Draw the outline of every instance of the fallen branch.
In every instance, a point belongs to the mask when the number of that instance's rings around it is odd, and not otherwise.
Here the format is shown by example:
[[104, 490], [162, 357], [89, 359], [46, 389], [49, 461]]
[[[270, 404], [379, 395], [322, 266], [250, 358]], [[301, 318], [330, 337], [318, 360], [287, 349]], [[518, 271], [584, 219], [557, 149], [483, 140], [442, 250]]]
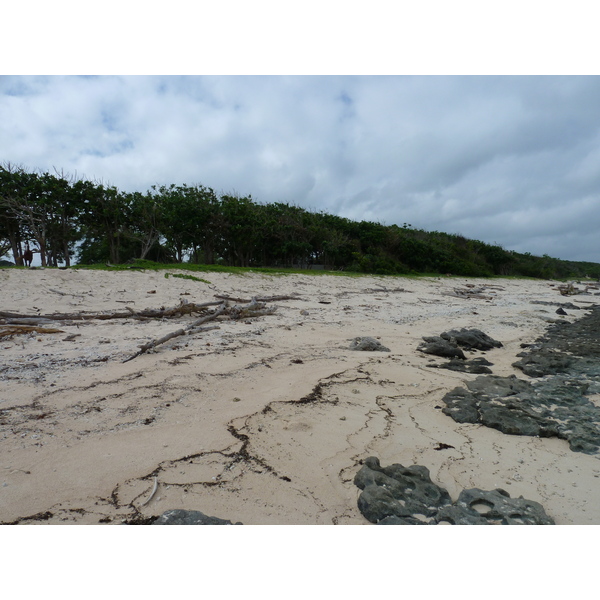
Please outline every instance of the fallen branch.
[[208, 302], [200, 304], [181, 302], [179, 306], [169, 308], [151, 309], [147, 309], [136, 311], [126, 305], [127, 312], [99, 313], [61, 313], [37, 315], [30, 315], [15, 313], [4, 311], [0, 311], [0, 318], [13, 319], [44, 319], [48, 321], [75, 320], [98, 320], [121, 319], [135, 317], [155, 318], [155, 319], [176, 317], [188, 314], [204, 312], [208, 307], [222, 304], [222, 302]]
[[14, 319], [10, 318], [3, 319], [6, 324], [17, 325], [31, 325], [38, 326], [52, 323], [51, 319], [30, 317], [28, 318], [18, 318]]
[[474, 299], [493, 300], [495, 296], [488, 296], [481, 293], [485, 291], [485, 288], [470, 288], [466, 289], [454, 288], [452, 292], [444, 292], [441, 294], [448, 296], [460, 298], [470, 299]]
[[156, 340], [153, 340], [141, 346], [139, 351], [130, 357], [122, 361], [123, 364], [130, 361], [151, 349], [156, 347], [170, 340], [187, 334], [191, 334], [218, 329], [220, 326], [212, 326], [214, 327], [198, 328], [191, 327], [184, 329], [180, 329], [174, 332], [168, 334]]
[[50, 288], [49, 287], [49, 291], [58, 294], [62, 296], [71, 296], [83, 298], [84, 296], [80, 294], [76, 294], [63, 292], [62, 291]]
[[205, 328], [202, 329], [198, 327], [206, 322], [216, 319], [219, 316], [224, 313], [227, 307], [225, 302], [221, 302], [219, 308], [209, 315], [195, 321], [187, 327], [179, 329], [160, 338], [146, 343], [141, 346], [139, 351], [122, 362], [125, 363], [130, 361], [151, 349], [170, 340], [187, 334], [196, 333], [216, 328], [217, 327]]
[[64, 333], [64, 331], [59, 329], [51, 328], [45, 328], [37, 326], [15, 325], [11, 325], [9, 326], [0, 326], [0, 338], [11, 337], [15, 335], [31, 333], [49, 334], [52, 333]]
[[265, 303], [260, 301], [256, 298], [252, 298], [249, 304], [242, 306], [235, 306], [230, 309], [228, 313], [231, 319], [237, 320], [243, 318], [247, 318], [272, 314], [276, 311], [276, 307], [266, 308]]
[[239, 298], [223, 295], [219, 295], [215, 294], [215, 298], [218, 298], [222, 300], [237, 302], [246, 303], [250, 303], [254, 299], [259, 302], [267, 302], [289, 300], [295, 299], [299, 299], [299, 296], [281, 296], [259, 297], [255, 297], [252, 299], [245, 299]]
[[366, 293], [373, 293], [371, 292], [380, 293], [400, 293], [411, 292], [403, 288], [396, 288], [390, 289], [379, 285], [375, 288], [367, 288], [363, 291]]
[[219, 302], [220, 306], [210, 314], [196, 320], [185, 328], [181, 328], [158, 339], [148, 342], [140, 347], [139, 351], [130, 357], [124, 360], [123, 363], [128, 362], [155, 347], [182, 335], [191, 335], [199, 332], [219, 328], [217, 327], [203, 328], [199, 327], [206, 322], [214, 320], [220, 316], [226, 316], [233, 320], [244, 318], [248, 318], [272, 314], [276, 311], [276, 307], [266, 308], [265, 303], [253, 298], [247, 305], [228, 307], [226, 301]]

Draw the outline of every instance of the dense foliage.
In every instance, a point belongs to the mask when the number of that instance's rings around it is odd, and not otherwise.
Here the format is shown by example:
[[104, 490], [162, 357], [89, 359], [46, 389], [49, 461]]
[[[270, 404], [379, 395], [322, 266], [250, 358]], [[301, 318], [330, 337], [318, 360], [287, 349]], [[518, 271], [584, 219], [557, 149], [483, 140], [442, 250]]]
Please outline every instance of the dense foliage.
[[568, 261], [517, 253], [458, 235], [414, 229], [410, 225], [396, 226], [364, 221], [358, 222], [323, 212], [315, 212], [282, 202], [267, 204], [256, 203], [250, 196], [218, 195], [211, 189], [200, 185], [154, 186], [145, 193], [125, 193], [112, 186], [68, 178], [63, 174], [33, 173], [9, 164], [0, 166], [0, 258], [11, 250], [17, 265], [22, 265], [24, 242], [33, 243], [43, 266], [71, 265], [73, 258], [84, 264], [106, 263], [119, 264], [134, 259], [144, 259], [167, 263], [217, 264], [248, 267], [311, 267], [379, 274], [433, 273], [472, 276], [515, 275], [543, 278], [600, 277], [600, 264]]

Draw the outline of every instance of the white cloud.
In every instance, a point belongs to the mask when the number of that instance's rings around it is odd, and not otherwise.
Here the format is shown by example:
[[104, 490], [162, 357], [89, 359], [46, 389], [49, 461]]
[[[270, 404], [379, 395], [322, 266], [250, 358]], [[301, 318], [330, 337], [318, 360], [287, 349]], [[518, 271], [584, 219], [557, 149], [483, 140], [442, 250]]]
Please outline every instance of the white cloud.
[[354, 218], [402, 224], [406, 222], [423, 229], [447, 231], [533, 253], [600, 261], [600, 255], [592, 231], [600, 204], [600, 175], [596, 166], [600, 157], [600, 78], [596, 77], [253, 77], [6, 77], [0, 78], [0, 160], [51, 171], [54, 167], [107, 182], [125, 190], [146, 190], [153, 184], [201, 183], [222, 192], [236, 191], [264, 202], [285, 201]]

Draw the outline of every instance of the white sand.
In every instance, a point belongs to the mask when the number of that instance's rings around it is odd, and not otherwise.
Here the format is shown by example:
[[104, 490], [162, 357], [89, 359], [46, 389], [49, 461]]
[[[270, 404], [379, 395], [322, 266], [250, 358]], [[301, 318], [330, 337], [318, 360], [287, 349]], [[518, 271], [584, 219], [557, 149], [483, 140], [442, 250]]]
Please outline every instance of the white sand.
[[[115, 524], [139, 514], [149, 517], [177, 507], [249, 524], [368, 524], [357, 509], [358, 488], [352, 482], [363, 458], [377, 455], [382, 464], [425, 465], [434, 481], [447, 488], [454, 500], [463, 488], [504, 489], [511, 494], [540, 502], [557, 524], [600, 524], [600, 457], [572, 452], [564, 440], [507, 435], [479, 425], [457, 424], [440, 410], [445, 392], [477, 376], [426, 367], [444, 360], [416, 351], [422, 337], [461, 327], [477, 327], [505, 345], [486, 354], [495, 375], [526, 375], [511, 366], [523, 342], [532, 342], [546, 330], [548, 319], [557, 318], [555, 307], [533, 304], [532, 300], [563, 302], [553, 282], [508, 279], [412, 278], [194, 273], [211, 284], [170, 277], [159, 271], [0, 270], [0, 310], [27, 313], [133, 310], [179, 305], [180, 297], [198, 303], [214, 300], [215, 293], [241, 297], [299, 294], [297, 299], [276, 302], [276, 314], [248, 320], [218, 322], [219, 329], [176, 339], [123, 364], [144, 343], [180, 328], [193, 318], [138, 321], [131, 319], [53, 325], [65, 333], [18, 335], [0, 340], [0, 522]], [[391, 352], [355, 352], [348, 347], [356, 336], [376, 336]], [[448, 293], [467, 284], [483, 288], [491, 300], [451, 297]], [[595, 297], [576, 295], [568, 299], [586, 308]], [[317, 389], [322, 391], [316, 402], [297, 402]], [[50, 511], [49, 519], [29, 521], [23, 518]], [[159, 489], [146, 505], [154, 484], [156, 476]], [[453, 449], [435, 450], [438, 443], [452, 445]]]

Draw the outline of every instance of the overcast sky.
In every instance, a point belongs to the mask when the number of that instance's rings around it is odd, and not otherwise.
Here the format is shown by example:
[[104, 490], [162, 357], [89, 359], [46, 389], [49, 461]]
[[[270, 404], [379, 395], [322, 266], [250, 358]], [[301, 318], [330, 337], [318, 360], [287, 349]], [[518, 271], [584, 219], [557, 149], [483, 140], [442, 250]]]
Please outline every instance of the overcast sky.
[[578, 260], [600, 261], [600, 245], [597, 233], [600, 217], [600, 76], [237, 76], [1, 76], [0, 81], [0, 161], [21, 164], [29, 170], [57, 170], [110, 184], [124, 191], [145, 191], [155, 184], [203, 184], [219, 192], [250, 194], [258, 202], [282, 201], [351, 218], [461, 234], [521, 252]]

